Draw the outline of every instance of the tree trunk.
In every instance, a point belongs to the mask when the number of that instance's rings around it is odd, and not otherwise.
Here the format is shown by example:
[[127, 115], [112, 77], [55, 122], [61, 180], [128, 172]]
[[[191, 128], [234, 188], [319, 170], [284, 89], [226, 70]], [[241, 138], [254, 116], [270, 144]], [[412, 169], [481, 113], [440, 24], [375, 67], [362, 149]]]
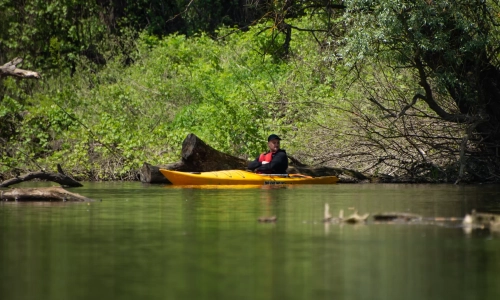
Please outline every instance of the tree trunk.
[[181, 161], [163, 166], [154, 166], [147, 163], [144, 163], [140, 171], [140, 181], [146, 183], [169, 183], [167, 179], [158, 170], [162, 168], [169, 170], [189, 172], [203, 172], [234, 169], [245, 170], [248, 163], [246, 160], [223, 153], [209, 146], [195, 135], [190, 133], [182, 143]]
[[146, 183], [170, 183], [167, 179], [159, 170], [161, 168], [165, 169], [168, 167], [166, 166], [154, 166], [150, 164], [145, 162], [139, 172], [140, 180], [141, 182]]
[[187, 169], [183, 170], [184, 171], [200, 172], [211, 171], [235, 169], [239, 169], [243, 170], [246, 169], [248, 163], [247, 161], [216, 150], [205, 143], [194, 134], [189, 134], [184, 141], [182, 147], [182, 161]]

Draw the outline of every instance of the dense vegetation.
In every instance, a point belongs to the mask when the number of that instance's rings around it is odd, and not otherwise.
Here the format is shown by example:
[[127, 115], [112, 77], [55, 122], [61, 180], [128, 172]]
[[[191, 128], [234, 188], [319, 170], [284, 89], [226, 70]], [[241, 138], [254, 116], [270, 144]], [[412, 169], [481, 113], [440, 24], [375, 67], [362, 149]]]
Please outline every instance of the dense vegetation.
[[264, 138], [271, 132], [283, 135], [283, 145], [291, 155], [308, 164], [324, 164], [420, 180], [454, 181], [458, 178], [467, 180], [496, 181], [499, 175], [498, 155], [500, 119], [499, 7], [496, 1], [329, 0], [229, 1], [210, 0], [176, 1], [115, 0], [90, 2], [78, 0], [26, 1], [0, 0], [0, 64], [19, 56], [25, 59], [24, 68], [41, 72], [43, 78], [37, 81], [0, 77], [0, 172], [5, 178], [22, 171], [51, 168], [58, 162], [80, 178], [96, 180], [133, 179], [142, 162], [161, 164], [178, 160], [181, 141], [191, 131], [219, 150], [242, 157], [252, 158], [265, 148]]

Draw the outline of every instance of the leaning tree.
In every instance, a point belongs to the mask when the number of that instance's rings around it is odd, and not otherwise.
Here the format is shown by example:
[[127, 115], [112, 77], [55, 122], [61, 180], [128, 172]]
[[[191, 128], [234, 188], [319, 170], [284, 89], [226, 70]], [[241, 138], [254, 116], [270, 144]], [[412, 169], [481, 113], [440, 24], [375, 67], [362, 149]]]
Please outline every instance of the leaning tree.
[[[356, 81], [366, 81], [366, 70], [370, 68], [372, 72], [371, 82], [385, 82], [388, 91], [384, 93], [367, 93], [368, 97], [353, 102], [355, 107], [361, 107], [361, 102], [370, 103], [382, 113], [380, 119], [388, 119], [390, 124], [400, 123], [404, 127], [397, 134], [408, 134], [408, 126], [412, 127], [412, 134], [421, 134], [427, 130], [422, 123], [411, 122], [410, 115], [440, 121], [439, 126], [431, 125], [433, 142], [425, 142], [428, 151], [414, 145], [425, 162], [425, 155], [442, 147], [439, 138], [453, 140], [459, 149], [455, 152], [460, 163], [460, 178], [468, 168], [483, 169], [483, 177], [498, 173], [498, 163], [500, 140], [500, 21], [500, 7], [497, 1], [477, 0], [348, 0], [343, 2], [346, 8], [343, 17], [343, 23], [346, 29], [345, 40], [335, 40], [339, 46], [335, 53], [341, 64], [349, 67], [358, 74]], [[445, 134], [452, 127], [463, 132], [457, 137], [457, 131], [450, 135]], [[373, 118], [366, 118], [360, 123], [369, 124]], [[410, 144], [416, 139], [406, 137]], [[372, 85], [367, 90], [376, 90]], [[398, 105], [389, 105], [394, 100]], [[385, 77], [389, 72], [391, 76]]]

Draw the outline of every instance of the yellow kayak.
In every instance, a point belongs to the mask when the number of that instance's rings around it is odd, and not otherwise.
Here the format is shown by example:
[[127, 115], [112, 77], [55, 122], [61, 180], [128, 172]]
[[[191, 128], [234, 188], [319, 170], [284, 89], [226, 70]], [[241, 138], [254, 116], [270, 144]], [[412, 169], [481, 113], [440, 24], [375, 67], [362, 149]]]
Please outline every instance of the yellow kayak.
[[161, 169], [159, 170], [173, 185], [255, 185], [278, 184], [335, 184], [339, 179], [335, 176], [330, 176], [314, 177], [297, 174], [258, 174], [250, 172], [238, 170], [231, 170], [195, 173], [172, 171]]

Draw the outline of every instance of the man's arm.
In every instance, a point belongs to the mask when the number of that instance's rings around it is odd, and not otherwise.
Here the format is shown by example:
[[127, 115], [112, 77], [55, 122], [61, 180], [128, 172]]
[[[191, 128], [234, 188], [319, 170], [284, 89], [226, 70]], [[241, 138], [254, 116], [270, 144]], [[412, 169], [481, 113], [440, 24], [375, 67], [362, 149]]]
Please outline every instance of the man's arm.
[[252, 171], [262, 166], [262, 164], [259, 160], [259, 156], [260, 157], [259, 155], [256, 159], [248, 164], [248, 169], [252, 170]]
[[275, 155], [272, 160], [269, 164], [265, 164], [258, 167], [258, 170], [263, 171], [268, 171], [272, 170], [272, 172], [279, 173], [285, 173], [288, 167], [288, 159], [285, 151], [280, 151], [275, 154]]

